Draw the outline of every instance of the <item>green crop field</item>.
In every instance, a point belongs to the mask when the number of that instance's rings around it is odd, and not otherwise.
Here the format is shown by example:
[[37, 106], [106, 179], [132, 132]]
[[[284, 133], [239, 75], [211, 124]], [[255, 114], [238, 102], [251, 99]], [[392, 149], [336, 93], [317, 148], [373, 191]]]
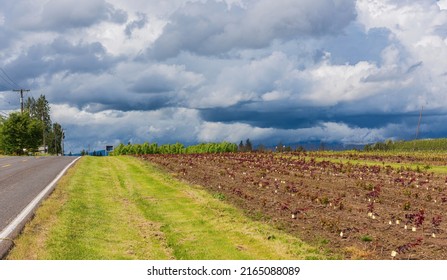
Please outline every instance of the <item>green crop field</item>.
[[447, 138], [439, 138], [437, 139], [424, 139], [408, 141], [393, 141], [389, 140], [382, 143], [377, 143], [365, 146], [365, 151], [383, 151], [406, 152], [416, 152], [420, 151], [425, 152], [447, 152]]

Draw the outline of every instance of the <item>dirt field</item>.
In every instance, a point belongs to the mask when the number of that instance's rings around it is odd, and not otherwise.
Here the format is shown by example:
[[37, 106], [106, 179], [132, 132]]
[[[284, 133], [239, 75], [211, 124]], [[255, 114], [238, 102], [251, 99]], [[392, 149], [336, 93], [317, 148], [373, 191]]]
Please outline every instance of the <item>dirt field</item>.
[[230, 202], [245, 210], [251, 217], [274, 224], [279, 228], [296, 235], [308, 242], [348, 259], [447, 259], [447, 222], [445, 215], [447, 208], [447, 176], [427, 172], [393, 168], [384, 162], [373, 166], [325, 161], [320, 161], [305, 154], [244, 153], [243, 153], [226, 154], [174, 155], [147, 155], [141, 157], [161, 166], [178, 177], [192, 183], [201, 185], [214, 194], [216, 198]]

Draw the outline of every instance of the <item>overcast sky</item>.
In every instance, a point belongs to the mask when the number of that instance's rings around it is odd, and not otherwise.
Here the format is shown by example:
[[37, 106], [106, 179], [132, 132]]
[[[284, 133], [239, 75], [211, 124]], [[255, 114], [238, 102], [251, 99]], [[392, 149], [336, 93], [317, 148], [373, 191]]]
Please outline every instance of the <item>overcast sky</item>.
[[[254, 144], [270, 144], [317, 140], [326, 141], [339, 141], [346, 144], [361, 144], [390, 139], [411, 139], [415, 137], [420, 109], [424, 108], [420, 137], [447, 137], [447, 0], [207, 0], [198, 1], [188, 0], [0, 0], [0, 66], [15, 83], [31, 91], [26, 96], [45, 94], [51, 105], [52, 121], [62, 124], [66, 131], [66, 151], [77, 152], [83, 148], [103, 149], [106, 144], [155, 142], [159, 143], [225, 141], [237, 142], [250, 138]], [[10, 91], [15, 86], [0, 72], [0, 111], [7, 112], [20, 108], [18, 94]]]

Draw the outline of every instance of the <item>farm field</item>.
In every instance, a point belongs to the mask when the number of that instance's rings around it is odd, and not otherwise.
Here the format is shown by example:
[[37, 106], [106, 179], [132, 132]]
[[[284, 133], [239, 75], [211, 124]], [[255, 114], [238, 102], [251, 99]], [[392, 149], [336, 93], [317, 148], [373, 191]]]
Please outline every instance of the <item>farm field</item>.
[[270, 225], [251, 220], [244, 215], [242, 211], [212, 196], [201, 187], [181, 182], [147, 162], [131, 157], [83, 157], [61, 180], [55, 190], [37, 211], [34, 219], [27, 224], [22, 234], [14, 241], [15, 246], [6, 258], [13, 260], [33, 259], [54, 260], [113, 260], [117, 259], [162, 260], [184, 259], [195, 260], [213, 260], [228, 259], [233, 260], [260, 259], [329, 259], [320, 248], [310, 246], [296, 237], [276, 229]]
[[306, 153], [311, 157], [319, 159], [335, 160], [339, 162], [364, 163], [370, 163], [394, 166], [398, 167], [402, 166], [407, 167], [423, 169], [428, 170], [432, 168], [440, 167], [440, 173], [447, 173], [447, 153], [421, 152], [370, 152], [348, 151], [336, 152], [325, 151], [321, 152], [312, 152]]
[[[441, 154], [429, 154], [333, 153], [292, 153], [288, 154], [268, 153], [243, 153], [176, 155], [145, 155], [140, 157], [151, 162], [156, 163], [183, 180], [203, 186], [217, 198], [230, 202], [242, 209], [251, 217], [271, 224], [312, 244], [325, 247], [336, 254], [340, 254], [347, 259], [447, 259], [447, 181], [445, 167], [447, 157]], [[436, 167], [436, 172], [430, 171]]]

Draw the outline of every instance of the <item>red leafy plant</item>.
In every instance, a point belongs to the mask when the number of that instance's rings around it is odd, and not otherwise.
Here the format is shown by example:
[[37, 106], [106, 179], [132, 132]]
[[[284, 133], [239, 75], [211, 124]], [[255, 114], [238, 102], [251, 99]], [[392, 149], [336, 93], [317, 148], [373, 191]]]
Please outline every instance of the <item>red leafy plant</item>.
[[422, 244], [423, 238], [421, 237], [419, 238], [413, 242], [406, 243], [406, 244], [399, 246], [396, 251], [399, 253], [404, 253], [408, 252], [413, 248]]

